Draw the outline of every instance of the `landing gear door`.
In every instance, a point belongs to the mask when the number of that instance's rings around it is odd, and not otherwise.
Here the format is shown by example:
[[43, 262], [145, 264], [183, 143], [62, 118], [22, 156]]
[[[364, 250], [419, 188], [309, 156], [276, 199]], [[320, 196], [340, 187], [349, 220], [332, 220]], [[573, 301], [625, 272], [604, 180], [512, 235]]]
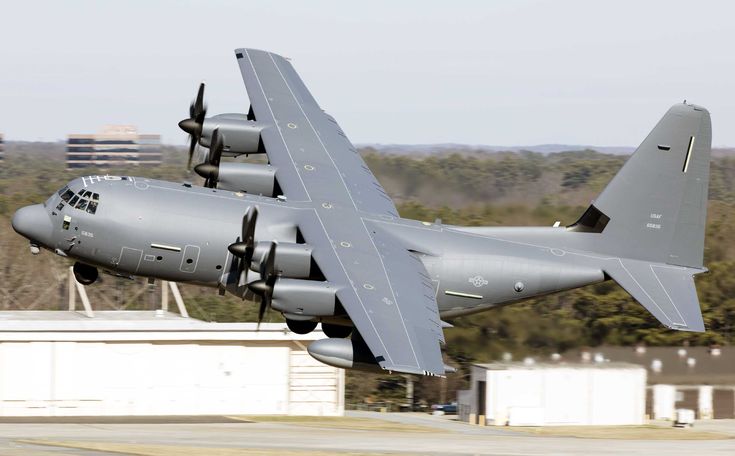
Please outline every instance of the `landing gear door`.
[[200, 248], [194, 245], [186, 245], [183, 254], [180, 269], [182, 272], [191, 273], [195, 272], [197, 264], [199, 258]]

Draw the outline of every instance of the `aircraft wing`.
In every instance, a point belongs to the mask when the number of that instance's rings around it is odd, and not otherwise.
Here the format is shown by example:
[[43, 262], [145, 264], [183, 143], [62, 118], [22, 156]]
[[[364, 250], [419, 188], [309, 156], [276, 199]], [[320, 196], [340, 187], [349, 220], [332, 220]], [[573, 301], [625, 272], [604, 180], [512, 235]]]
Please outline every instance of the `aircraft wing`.
[[[440, 346], [444, 340], [433, 287], [429, 276], [419, 258], [407, 250], [377, 223], [360, 218], [350, 219], [329, 211], [317, 212], [304, 218], [298, 225], [307, 243], [313, 246], [313, 257], [328, 280], [338, 286], [337, 296], [360, 334], [383, 369], [406, 373], [443, 376], [445, 372]], [[329, 237], [335, 234], [349, 240], [337, 242]], [[331, 228], [336, 219], [342, 229]]]
[[335, 284], [340, 302], [381, 367], [391, 371], [430, 375], [445, 375], [440, 346], [443, 338], [433, 287], [422, 263], [375, 223], [365, 218], [367, 212], [389, 220], [398, 216], [395, 206], [333, 118], [324, 113], [287, 60], [275, 54], [253, 49], [236, 49], [236, 55], [251, 103], [252, 113], [258, 123], [266, 125], [260, 136], [271, 164], [276, 167], [276, 178], [289, 202], [310, 202], [298, 227], [305, 240], [313, 248], [312, 255], [329, 282]]
[[326, 201], [352, 204], [361, 211], [398, 216], [395, 206], [334, 119], [321, 109], [289, 62], [279, 55], [255, 49], [236, 49], [236, 56], [251, 103], [251, 108], [257, 122], [268, 126], [261, 132], [261, 138], [270, 162], [276, 167], [276, 178], [284, 194], [290, 201]]

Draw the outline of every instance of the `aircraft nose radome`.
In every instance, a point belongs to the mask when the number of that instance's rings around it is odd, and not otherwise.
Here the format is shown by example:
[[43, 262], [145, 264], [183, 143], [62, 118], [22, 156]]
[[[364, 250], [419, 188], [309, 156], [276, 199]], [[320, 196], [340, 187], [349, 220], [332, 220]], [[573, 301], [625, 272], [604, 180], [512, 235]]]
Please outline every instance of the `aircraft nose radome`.
[[31, 240], [45, 244], [49, 244], [53, 228], [49, 216], [42, 204], [35, 204], [37, 205], [26, 206], [16, 211], [12, 219], [12, 225], [14, 230], [19, 234]]

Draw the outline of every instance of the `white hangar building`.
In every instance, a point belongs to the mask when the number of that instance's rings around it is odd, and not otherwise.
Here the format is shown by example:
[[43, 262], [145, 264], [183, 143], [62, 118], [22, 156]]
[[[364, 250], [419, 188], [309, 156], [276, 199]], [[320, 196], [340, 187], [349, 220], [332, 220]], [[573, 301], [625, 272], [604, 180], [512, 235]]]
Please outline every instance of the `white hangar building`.
[[293, 334], [282, 324], [261, 324], [258, 331], [255, 323], [208, 323], [160, 310], [156, 311], [121, 311], [95, 312], [94, 319], [77, 312], [53, 311], [0, 311], [0, 416], [99, 416], [285, 414], [300, 415], [343, 415], [345, 371], [319, 363], [307, 353], [306, 346], [313, 340], [326, 337], [320, 330], [304, 335]]
[[645, 423], [646, 370], [638, 365], [625, 363], [602, 363], [598, 364], [500, 362], [473, 365], [471, 369], [471, 389], [458, 392], [458, 410], [459, 418], [472, 424], [501, 426], [588, 425], [637, 425]]

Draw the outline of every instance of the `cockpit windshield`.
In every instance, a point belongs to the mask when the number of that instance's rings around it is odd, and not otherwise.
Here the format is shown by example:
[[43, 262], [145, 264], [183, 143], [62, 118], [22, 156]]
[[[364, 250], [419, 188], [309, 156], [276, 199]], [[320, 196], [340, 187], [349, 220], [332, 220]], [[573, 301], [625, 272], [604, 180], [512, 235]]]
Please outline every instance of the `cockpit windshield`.
[[64, 207], [64, 203], [66, 203], [71, 207], [92, 214], [96, 213], [99, 203], [99, 194], [84, 189], [80, 190], [75, 194], [67, 185], [58, 191], [58, 193], [62, 200], [57, 207], [57, 210], [62, 210]]

